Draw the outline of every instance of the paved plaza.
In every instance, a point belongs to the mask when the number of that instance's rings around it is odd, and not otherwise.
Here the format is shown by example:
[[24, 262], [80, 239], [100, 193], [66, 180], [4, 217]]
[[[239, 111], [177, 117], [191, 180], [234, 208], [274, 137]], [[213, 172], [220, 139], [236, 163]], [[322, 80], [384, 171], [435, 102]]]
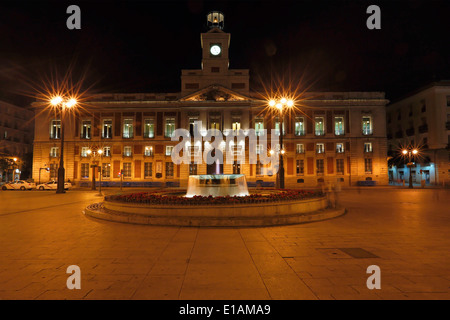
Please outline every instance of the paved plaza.
[[[400, 187], [369, 187], [342, 191], [339, 202], [349, 210], [344, 216], [326, 221], [290, 226], [255, 228], [213, 228], [161, 227], [125, 224], [96, 220], [85, 216], [82, 211], [87, 205], [102, 200], [95, 191], [78, 189], [57, 195], [54, 191], [0, 191], [0, 299], [227, 299], [450, 299], [450, 189], [411, 189]], [[69, 265], [78, 265], [81, 271], [81, 289], [69, 290], [66, 285]], [[367, 268], [371, 265], [379, 266], [381, 273], [381, 289], [367, 289], [366, 282], [368, 277]], [[105, 193], [114, 193], [118, 190], [106, 189]]]

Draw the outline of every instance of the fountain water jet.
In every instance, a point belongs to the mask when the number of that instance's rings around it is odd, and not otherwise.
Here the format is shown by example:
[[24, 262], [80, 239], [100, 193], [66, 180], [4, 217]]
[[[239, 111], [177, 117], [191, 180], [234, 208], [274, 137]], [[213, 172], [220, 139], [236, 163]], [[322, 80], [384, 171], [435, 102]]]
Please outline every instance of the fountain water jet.
[[187, 192], [186, 193], [186, 197], [201, 196], [211, 196], [215, 197], [222, 196], [249, 196], [245, 175], [241, 174], [211, 174], [209, 175], [195, 175], [189, 176]]

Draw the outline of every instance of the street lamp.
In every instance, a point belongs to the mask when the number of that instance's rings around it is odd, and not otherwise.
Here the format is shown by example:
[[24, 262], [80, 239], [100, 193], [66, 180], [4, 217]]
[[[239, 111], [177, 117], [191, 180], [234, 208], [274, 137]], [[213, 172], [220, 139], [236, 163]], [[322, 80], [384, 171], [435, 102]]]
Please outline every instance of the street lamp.
[[280, 126], [279, 130], [280, 134], [280, 140], [279, 163], [279, 169], [277, 173], [278, 176], [277, 183], [279, 183], [279, 188], [284, 189], [285, 187], [284, 167], [283, 158], [285, 151], [283, 147], [283, 131], [284, 117], [286, 108], [292, 108], [294, 105], [294, 101], [290, 99], [285, 98], [284, 96], [279, 99], [270, 99], [268, 102], [269, 107], [276, 108], [279, 114], [280, 118]]
[[60, 112], [61, 118], [61, 125], [60, 127], [61, 133], [60, 162], [58, 170], [58, 176], [56, 193], [65, 193], [64, 186], [65, 176], [64, 161], [63, 157], [64, 147], [64, 123], [65, 113], [66, 109], [71, 109], [77, 104], [77, 100], [73, 98], [64, 98], [60, 96], [56, 96], [50, 100], [50, 104], [54, 107], [58, 108]]
[[417, 149], [404, 149], [403, 148], [402, 153], [404, 156], [408, 155], [408, 162], [407, 166], [409, 169], [409, 188], [413, 188], [412, 179], [412, 172], [411, 168], [413, 167], [413, 163], [411, 161], [412, 154], [413, 155], [419, 154]]
[[[94, 151], [90, 149], [87, 150], [87, 154], [93, 159], [92, 170], [93, 175], [92, 176], [92, 190], [96, 190], [95, 181], [95, 167], [99, 167], [100, 178], [99, 189], [99, 195], [101, 195], [101, 184], [102, 172], [101, 165], [102, 161], [103, 151], [100, 147], [97, 151]], [[100, 158], [100, 166], [98, 166], [98, 160], [96, 160], [97, 157]]]

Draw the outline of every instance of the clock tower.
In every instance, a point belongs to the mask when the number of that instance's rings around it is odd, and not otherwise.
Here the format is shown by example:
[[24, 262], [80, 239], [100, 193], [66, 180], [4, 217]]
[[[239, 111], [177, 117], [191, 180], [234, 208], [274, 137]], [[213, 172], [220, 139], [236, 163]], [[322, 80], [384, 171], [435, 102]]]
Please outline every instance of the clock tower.
[[207, 21], [208, 31], [200, 34], [202, 53], [201, 70], [182, 70], [182, 94], [188, 94], [211, 85], [219, 85], [248, 95], [249, 87], [248, 89], [249, 80], [248, 69], [229, 69], [229, 56], [230, 34], [223, 31], [224, 25], [224, 17], [223, 13], [217, 11], [213, 11], [207, 14]]
[[207, 24], [209, 28], [209, 31], [201, 34], [202, 60], [202, 68], [205, 73], [211, 72], [212, 73], [221, 73], [223, 74], [227, 72], [229, 65], [228, 55], [230, 42], [230, 34], [223, 31], [224, 15], [219, 12], [210, 12], [207, 16]]

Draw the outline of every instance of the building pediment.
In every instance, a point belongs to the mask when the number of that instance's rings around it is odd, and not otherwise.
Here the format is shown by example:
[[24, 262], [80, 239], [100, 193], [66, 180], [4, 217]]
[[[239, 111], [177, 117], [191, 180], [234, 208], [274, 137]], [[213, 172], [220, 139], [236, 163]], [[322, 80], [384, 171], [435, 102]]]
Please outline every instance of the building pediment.
[[243, 101], [250, 100], [250, 98], [239, 93], [219, 85], [212, 85], [192, 93], [180, 99], [182, 101], [214, 101], [218, 102], [233, 101]]

